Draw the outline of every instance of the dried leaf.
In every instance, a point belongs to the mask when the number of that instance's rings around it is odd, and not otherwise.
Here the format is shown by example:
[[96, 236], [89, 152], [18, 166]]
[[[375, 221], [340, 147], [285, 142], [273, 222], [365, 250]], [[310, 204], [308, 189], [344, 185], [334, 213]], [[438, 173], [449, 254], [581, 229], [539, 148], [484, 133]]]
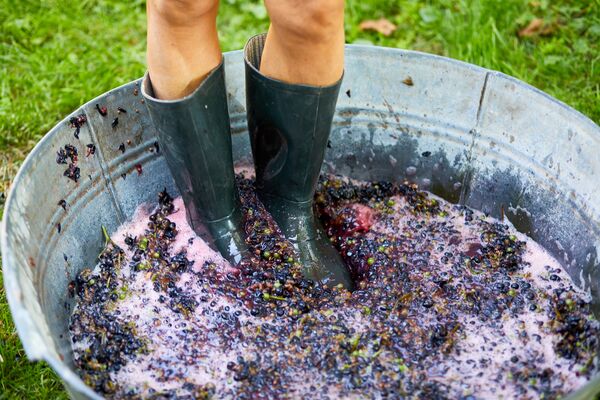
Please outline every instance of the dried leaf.
[[539, 31], [543, 25], [543, 20], [538, 18], [534, 18], [527, 26], [518, 32], [519, 37], [529, 37], [534, 35], [539, 32]]
[[359, 27], [362, 31], [367, 30], [373, 30], [377, 32], [386, 36], [390, 36], [394, 32], [397, 30], [397, 26], [385, 18], [381, 18], [377, 20], [366, 20], [360, 23]]
[[519, 37], [530, 37], [538, 35], [548, 35], [553, 32], [555, 27], [551, 25], [546, 25], [542, 19], [538, 18], [534, 18], [527, 26], [519, 31], [518, 34]]

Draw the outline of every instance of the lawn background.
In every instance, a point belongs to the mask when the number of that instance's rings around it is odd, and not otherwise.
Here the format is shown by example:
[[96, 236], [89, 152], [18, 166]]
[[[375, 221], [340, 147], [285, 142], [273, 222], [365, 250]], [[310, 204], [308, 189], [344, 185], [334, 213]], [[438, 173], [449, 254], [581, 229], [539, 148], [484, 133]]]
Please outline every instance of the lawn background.
[[[600, 0], [428, 0], [347, 0], [346, 27], [347, 42], [413, 49], [449, 56], [512, 75], [545, 91], [587, 115], [598, 124], [600, 119]], [[27, 153], [48, 130], [67, 114], [86, 101], [112, 88], [139, 77], [144, 73], [145, 27], [145, 1], [87, 0], [38, 1], [24, 0], [0, 0], [0, 217], [10, 182]], [[0, 275], [0, 399], [64, 399], [66, 395], [52, 370], [43, 363], [31, 363], [27, 361], [11, 319]], [[267, 28], [269, 19], [260, 0], [221, 0], [219, 23], [223, 51], [241, 48], [248, 37]], [[359, 29], [360, 21], [386, 18], [398, 27], [390, 36]], [[535, 19], [541, 20], [530, 35], [522, 31]]]

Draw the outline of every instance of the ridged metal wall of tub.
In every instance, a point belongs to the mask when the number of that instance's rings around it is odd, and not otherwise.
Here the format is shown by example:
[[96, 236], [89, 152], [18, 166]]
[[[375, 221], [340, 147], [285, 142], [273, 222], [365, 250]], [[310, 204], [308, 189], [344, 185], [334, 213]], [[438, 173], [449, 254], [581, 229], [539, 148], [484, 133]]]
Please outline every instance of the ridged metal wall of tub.
[[[600, 169], [600, 128], [586, 117], [545, 94], [506, 75], [442, 57], [413, 52], [372, 47], [348, 46], [344, 79], [324, 168], [362, 179], [409, 180], [451, 201], [465, 204], [495, 216], [508, 218], [517, 228], [545, 246], [561, 262], [576, 281], [592, 292], [596, 314], [600, 311], [598, 253], [600, 242]], [[68, 295], [68, 284], [83, 267], [92, 267], [104, 243], [101, 225], [110, 233], [132, 216], [137, 204], [154, 200], [157, 192], [164, 187], [177, 193], [163, 158], [136, 80], [90, 101], [54, 127], [31, 152], [16, 177], [8, 199], [1, 228], [1, 243], [6, 291], [17, 329], [29, 358], [47, 360], [63, 380], [73, 399], [99, 399], [98, 395], [84, 385], [74, 370], [68, 334], [68, 319], [74, 302]], [[226, 78], [234, 142], [234, 160], [247, 163], [251, 157], [246, 131], [242, 52], [226, 53]], [[77, 182], [63, 174], [72, 162], [68, 155], [64, 164], [57, 164], [57, 153], [69, 144], [77, 148], [77, 161], [71, 168], [71, 178], [79, 167]], [[600, 391], [599, 376], [571, 397], [585, 399]]]

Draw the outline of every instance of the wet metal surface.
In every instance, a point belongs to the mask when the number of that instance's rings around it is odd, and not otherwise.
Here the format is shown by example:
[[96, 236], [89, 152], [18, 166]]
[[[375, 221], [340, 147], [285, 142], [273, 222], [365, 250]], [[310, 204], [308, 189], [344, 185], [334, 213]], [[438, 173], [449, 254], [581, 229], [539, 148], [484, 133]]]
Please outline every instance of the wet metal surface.
[[[451, 201], [464, 203], [498, 217], [505, 216], [518, 228], [548, 248], [559, 259], [574, 278], [593, 293], [597, 315], [600, 308], [598, 253], [600, 240], [600, 159], [596, 156], [600, 145], [600, 128], [584, 116], [547, 95], [508, 76], [454, 60], [413, 52], [373, 47], [348, 46], [345, 75], [324, 168], [361, 179], [411, 180]], [[19, 171], [7, 201], [0, 234], [6, 292], [19, 334], [30, 359], [46, 359], [62, 378], [74, 399], [99, 398], [73, 373], [67, 326], [72, 304], [66, 287], [81, 268], [92, 267], [103, 244], [101, 225], [113, 232], [121, 222], [130, 218], [138, 204], [155, 200], [156, 193], [165, 187], [172, 192], [177, 191], [156, 143], [156, 135], [139, 91], [139, 79], [96, 98], [55, 126], [36, 146]], [[235, 160], [251, 160], [246, 130], [242, 53], [238, 51], [226, 54], [226, 73]], [[77, 183], [62, 175], [66, 166], [56, 164], [56, 151], [68, 143], [78, 147], [81, 176]], [[573, 398], [585, 399], [600, 391], [600, 378], [595, 379]], [[76, 140], [68, 119], [83, 113], [87, 118]], [[96, 145], [96, 153], [86, 157], [86, 144]], [[102, 115], [95, 106], [106, 107], [106, 115]], [[66, 211], [58, 203], [66, 201]]]

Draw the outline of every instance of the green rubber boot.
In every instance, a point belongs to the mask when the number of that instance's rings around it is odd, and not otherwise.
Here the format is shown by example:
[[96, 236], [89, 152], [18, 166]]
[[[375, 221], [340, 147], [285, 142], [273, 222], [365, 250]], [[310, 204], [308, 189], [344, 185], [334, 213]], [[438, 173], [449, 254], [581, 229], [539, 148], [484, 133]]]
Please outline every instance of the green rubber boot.
[[158, 131], [159, 142], [164, 153], [168, 165], [183, 198], [186, 209], [188, 222], [195, 232], [233, 264], [237, 264], [246, 250], [245, 235], [242, 226], [242, 216], [238, 193], [235, 186], [229, 116], [228, 112], [223, 61], [205, 79], [193, 93], [181, 99], [173, 100], [161, 100], [154, 97], [150, 76], [146, 74], [142, 86], [142, 91], [152, 120]]
[[306, 277], [333, 285], [341, 284], [348, 289], [353, 289], [351, 277], [340, 256], [331, 244], [313, 213], [313, 199], [330, 131], [341, 82], [325, 87], [289, 84], [266, 77], [258, 71], [266, 35], [256, 35], [249, 40], [244, 49], [248, 124], [256, 174], [256, 185], [259, 197], [289, 240], [294, 244], [300, 255]]

